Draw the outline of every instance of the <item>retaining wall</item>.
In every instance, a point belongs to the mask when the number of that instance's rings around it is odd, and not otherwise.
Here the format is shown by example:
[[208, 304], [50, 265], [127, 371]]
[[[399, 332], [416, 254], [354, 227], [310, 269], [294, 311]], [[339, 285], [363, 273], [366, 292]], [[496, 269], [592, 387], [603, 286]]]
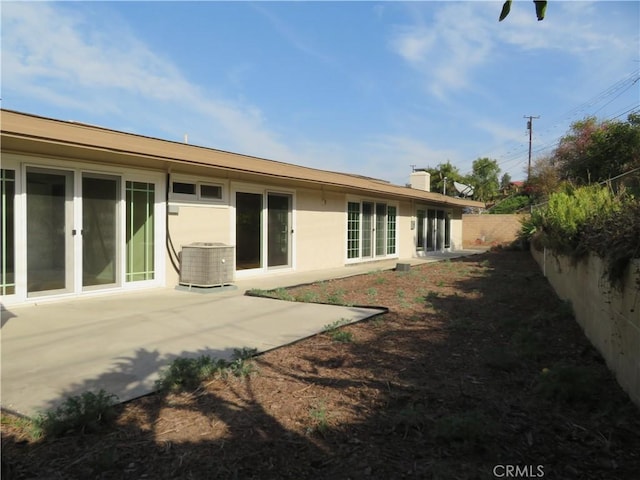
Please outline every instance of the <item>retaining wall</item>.
[[621, 291], [612, 287], [604, 275], [605, 271], [604, 262], [594, 254], [574, 264], [569, 257], [557, 256], [549, 251], [538, 251], [532, 248], [531, 253], [560, 298], [571, 302], [576, 319], [593, 345], [597, 348], [604, 358], [608, 366], [614, 373], [620, 385], [630, 396], [633, 402], [640, 407], [640, 259], [634, 260], [627, 271]]

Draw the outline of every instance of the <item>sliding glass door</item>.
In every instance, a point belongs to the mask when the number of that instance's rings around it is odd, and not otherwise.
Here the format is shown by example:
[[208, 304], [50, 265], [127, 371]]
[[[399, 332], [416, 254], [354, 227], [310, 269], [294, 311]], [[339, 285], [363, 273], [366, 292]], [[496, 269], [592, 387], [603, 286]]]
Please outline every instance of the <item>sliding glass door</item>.
[[119, 178], [113, 177], [90, 175], [84, 174], [82, 180], [82, 284], [83, 288], [100, 286], [113, 285], [117, 283], [119, 276], [118, 234], [119, 218], [120, 186]]
[[73, 236], [78, 232], [72, 229], [73, 221], [73, 171], [34, 169], [27, 169], [26, 177], [27, 262], [27, 294], [33, 296], [73, 290], [73, 275], [74, 259]]
[[265, 268], [276, 268], [287, 267], [291, 265], [292, 251], [292, 209], [293, 197], [289, 194], [267, 192], [265, 193], [235, 192], [236, 244], [236, 270], [244, 270]]

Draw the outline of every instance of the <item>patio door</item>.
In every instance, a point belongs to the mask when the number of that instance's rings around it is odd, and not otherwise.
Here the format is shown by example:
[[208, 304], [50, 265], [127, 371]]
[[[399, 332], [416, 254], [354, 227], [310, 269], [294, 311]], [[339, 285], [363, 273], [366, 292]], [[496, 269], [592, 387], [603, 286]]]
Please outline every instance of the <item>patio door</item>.
[[37, 296], [72, 291], [74, 287], [74, 236], [77, 232], [73, 228], [73, 171], [28, 168], [26, 174], [27, 266], [27, 296]]
[[293, 197], [289, 194], [268, 192], [256, 193], [237, 191], [235, 195], [236, 243], [236, 271], [267, 268], [279, 268], [291, 266], [292, 250], [292, 209]]
[[262, 205], [263, 195], [255, 193], [236, 192], [236, 270], [256, 269], [261, 267], [262, 247]]
[[93, 289], [116, 285], [119, 278], [119, 258], [118, 238], [120, 191], [120, 178], [103, 175], [83, 174], [82, 183], [82, 289]]
[[292, 195], [283, 194], [269, 193], [267, 196], [267, 215], [268, 219], [267, 230], [267, 267], [285, 267], [291, 265], [291, 236], [292, 232], [291, 223], [291, 211]]

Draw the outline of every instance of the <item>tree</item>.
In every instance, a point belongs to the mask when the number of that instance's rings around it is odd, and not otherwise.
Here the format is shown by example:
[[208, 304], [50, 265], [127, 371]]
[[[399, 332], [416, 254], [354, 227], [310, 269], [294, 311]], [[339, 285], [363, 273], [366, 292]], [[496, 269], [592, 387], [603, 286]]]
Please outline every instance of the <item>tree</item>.
[[481, 201], [486, 201], [491, 199], [497, 195], [499, 188], [498, 176], [500, 171], [497, 161], [484, 157], [486, 158], [479, 158], [472, 163], [472, 173], [469, 178], [470, 183], [474, 186], [474, 198]]
[[511, 181], [511, 177], [509, 173], [505, 173], [502, 177], [500, 183], [500, 188], [502, 191], [506, 191], [509, 189]]
[[554, 162], [552, 156], [547, 156], [536, 159], [531, 169], [531, 174], [525, 185], [525, 191], [537, 202], [545, 200], [550, 194], [560, 190], [561, 182], [560, 174], [557, 166]]
[[[536, 15], [539, 22], [544, 19], [546, 13], [547, 1], [534, 0]], [[507, 17], [510, 12], [512, 0], [506, 0], [503, 5], [499, 19], [499, 21], [503, 21]]]
[[447, 162], [439, 164], [434, 168], [427, 168], [426, 171], [431, 174], [430, 183], [431, 191], [434, 192], [441, 193], [445, 192], [445, 177], [446, 179], [446, 194], [449, 196], [453, 196], [457, 195], [457, 191], [453, 188], [453, 181], [463, 182], [463, 177], [458, 168], [452, 165], [448, 159]]
[[588, 184], [602, 182], [640, 167], [640, 114], [630, 114], [626, 122], [616, 121], [599, 121], [594, 117], [588, 117], [572, 124], [570, 132], [561, 139], [552, 159], [557, 164], [560, 177], [575, 184]]

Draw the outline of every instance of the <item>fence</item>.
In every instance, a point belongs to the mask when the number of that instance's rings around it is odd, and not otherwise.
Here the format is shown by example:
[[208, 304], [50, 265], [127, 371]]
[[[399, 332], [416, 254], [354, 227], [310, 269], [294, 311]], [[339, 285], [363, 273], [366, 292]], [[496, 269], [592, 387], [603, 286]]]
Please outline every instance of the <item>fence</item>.
[[520, 221], [524, 215], [516, 214], [465, 214], [462, 216], [463, 232], [463, 247], [471, 247], [479, 245], [495, 245], [509, 243], [513, 242], [517, 237], [521, 227]]

